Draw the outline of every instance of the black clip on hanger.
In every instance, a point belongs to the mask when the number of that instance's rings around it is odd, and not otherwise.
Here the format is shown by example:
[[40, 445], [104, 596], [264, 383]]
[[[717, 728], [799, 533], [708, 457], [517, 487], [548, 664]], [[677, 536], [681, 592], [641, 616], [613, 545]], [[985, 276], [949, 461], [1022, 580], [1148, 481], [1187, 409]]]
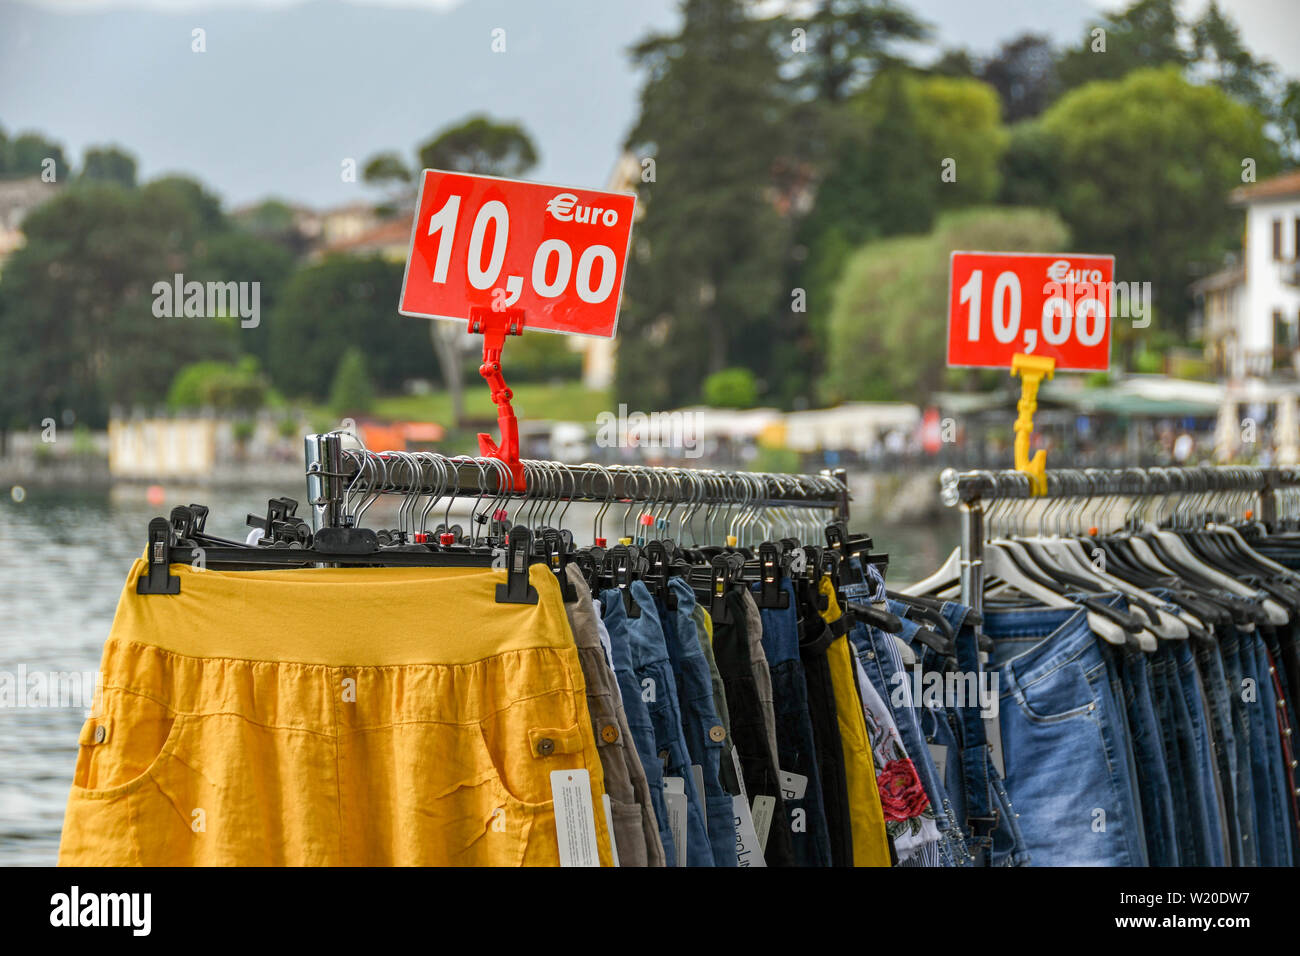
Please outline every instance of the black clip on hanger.
[[177, 506], [171, 510], [169, 525], [176, 541], [180, 542], [192, 539], [201, 529], [197, 527], [198, 520], [191, 507], [183, 506]]
[[180, 594], [180, 578], [169, 573], [170, 551], [172, 544], [172, 527], [168, 520], [160, 516], [151, 519], [148, 528], [148, 542], [146, 551], [147, 573], [137, 580], [137, 594]]
[[496, 603], [537, 604], [539, 600], [538, 591], [529, 583], [529, 567], [532, 548], [532, 534], [526, 526], [515, 526], [510, 529], [506, 541], [506, 558], [507, 580], [505, 584], [498, 584], [496, 588]]
[[719, 554], [711, 559], [709, 606], [710, 616], [715, 624], [729, 624], [731, 619], [726, 605], [725, 596], [733, 581], [734, 566], [731, 560], [724, 554]]
[[204, 505], [192, 503], [187, 507], [193, 516], [192, 530], [196, 534], [202, 535], [205, 530], [206, 520], [209, 514], [209, 508]]
[[625, 612], [629, 618], [640, 618], [641, 611], [631, 592], [631, 584], [633, 577], [632, 568], [634, 557], [628, 546], [620, 544], [613, 547], [605, 555], [613, 587], [621, 592]]
[[782, 587], [783, 572], [780, 554], [775, 543], [765, 542], [759, 545], [759, 558], [761, 571], [759, 596], [756, 603], [760, 608], [775, 609], [785, 609], [789, 607], [789, 594]]
[[677, 610], [677, 596], [668, 588], [669, 568], [669, 552], [663, 541], [653, 539], [645, 546], [644, 554], [648, 564], [648, 571], [641, 577], [654, 596], [661, 599], [669, 610]]
[[250, 528], [261, 529], [268, 540], [272, 540], [273, 527], [276, 523], [294, 515], [298, 504], [296, 500], [285, 497], [269, 498], [265, 517], [248, 513], [246, 523]]
[[565, 570], [568, 560], [561, 532], [553, 528], [543, 528], [540, 533], [541, 552], [548, 566], [555, 575], [565, 602], [577, 601], [577, 593]]

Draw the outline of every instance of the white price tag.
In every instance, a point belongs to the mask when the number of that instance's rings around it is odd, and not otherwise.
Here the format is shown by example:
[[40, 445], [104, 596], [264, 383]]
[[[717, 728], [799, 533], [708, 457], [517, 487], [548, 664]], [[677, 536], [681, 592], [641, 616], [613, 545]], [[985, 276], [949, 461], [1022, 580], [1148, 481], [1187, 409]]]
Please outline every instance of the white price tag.
[[[706, 801], [706, 795], [702, 765], [693, 764], [691, 769], [696, 787], [696, 791], [701, 801]], [[706, 811], [704, 815], [706, 833], [708, 825], [708, 815]]]
[[669, 825], [676, 851], [676, 866], [685, 867], [687, 862], [687, 850], [688, 830], [687, 826], [688, 802], [684, 788], [684, 777], [664, 777], [665, 789], [664, 798], [669, 820]]
[[594, 867], [600, 865], [589, 771], [583, 769], [553, 771], [550, 775], [560, 859], [560, 865], [567, 867]]
[[765, 849], [776, 804], [776, 798], [768, 795], [757, 795], [753, 801], [753, 819], [755, 831], [758, 837], [760, 848], [765, 851]]
[[614, 824], [611, 799], [608, 793], [603, 793], [602, 797], [609, 836], [613, 866], [618, 867], [621, 865], [619, 861]]
[[766, 867], [765, 859], [755, 831], [750, 809], [746, 796], [736, 794], [733, 798], [733, 815], [736, 834], [737, 867]]
[[807, 776], [785, 771], [779, 771], [779, 778], [784, 799], [792, 801], [801, 800], [805, 794], [809, 780]]
[[938, 778], [942, 784], [946, 778], [946, 770], [948, 747], [945, 745], [931, 743], [927, 745], [937, 772]]

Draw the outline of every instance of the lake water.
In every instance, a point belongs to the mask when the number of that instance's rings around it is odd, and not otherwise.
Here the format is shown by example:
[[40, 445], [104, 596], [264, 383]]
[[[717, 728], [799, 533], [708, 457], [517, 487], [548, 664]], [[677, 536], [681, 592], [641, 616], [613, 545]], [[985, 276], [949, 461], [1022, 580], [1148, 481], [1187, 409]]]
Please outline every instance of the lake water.
[[[19, 502], [5, 490], [0, 506], [0, 677], [63, 672], [95, 673], [128, 567], [143, 551], [148, 520], [178, 504], [201, 502], [211, 508], [207, 529], [216, 536], [243, 539], [247, 512], [264, 513], [267, 497], [285, 494], [304, 500], [304, 489], [276, 488], [232, 490], [168, 488], [165, 506], [149, 505], [142, 487], [121, 487], [108, 491], [28, 490]], [[53, 864], [56, 858], [65, 804], [75, 764], [78, 735], [87, 711], [78, 701], [65, 701], [65, 706], [0, 706], [0, 866]], [[923, 525], [889, 525], [868, 519], [852, 522], [853, 530], [866, 529], [873, 535], [876, 550], [891, 554], [890, 582], [901, 586], [934, 570], [958, 542], [958, 523], [952, 513]], [[362, 523], [376, 527], [392, 527], [391, 514], [375, 506]]]

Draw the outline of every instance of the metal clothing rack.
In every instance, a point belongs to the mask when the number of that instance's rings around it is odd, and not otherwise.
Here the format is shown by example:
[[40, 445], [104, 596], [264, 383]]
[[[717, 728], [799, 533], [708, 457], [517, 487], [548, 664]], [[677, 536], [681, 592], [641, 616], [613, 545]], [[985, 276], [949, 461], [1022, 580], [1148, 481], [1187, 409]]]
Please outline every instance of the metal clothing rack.
[[1046, 494], [1035, 495], [1028, 474], [1015, 470], [958, 472], [949, 468], [940, 475], [941, 499], [945, 505], [959, 507], [962, 515], [960, 579], [961, 602], [982, 616], [984, 521], [989, 504], [1014, 499], [1036, 500], [1074, 498], [1126, 498], [1132, 501], [1162, 497], [1204, 496], [1237, 493], [1253, 503], [1253, 516], [1270, 527], [1277, 521], [1279, 497], [1289, 504], [1300, 488], [1300, 468], [1229, 466], [1204, 466], [1187, 468], [1055, 469], [1046, 472]]
[[373, 452], [343, 447], [349, 433], [331, 432], [305, 436], [307, 492], [314, 530], [348, 525], [348, 500], [356, 494], [457, 497], [508, 499], [540, 499], [605, 503], [640, 502], [681, 505], [722, 502], [747, 507], [794, 507], [832, 510], [831, 520], [848, 523], [850, 497], [845, 469], [810, 475], [743, 472], [632, 465], [568, 464], [524, 459], [525, 491], [515, 491], [510, 470], [498, 459], [466, 456], [451, 457], [425, 452]]

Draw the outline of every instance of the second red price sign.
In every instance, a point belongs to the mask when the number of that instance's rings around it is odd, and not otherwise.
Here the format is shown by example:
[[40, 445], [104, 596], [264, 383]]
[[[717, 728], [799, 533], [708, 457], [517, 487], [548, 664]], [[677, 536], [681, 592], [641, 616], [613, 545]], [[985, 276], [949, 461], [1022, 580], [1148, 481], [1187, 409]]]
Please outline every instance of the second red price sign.
[[950, 271], [948, 365], [1009, 368], [1016, 353], [1054, 358], [1057, 370], [1105, 370], [1109, 367], [1114, 256], [1063, 254], [953, 252]]

